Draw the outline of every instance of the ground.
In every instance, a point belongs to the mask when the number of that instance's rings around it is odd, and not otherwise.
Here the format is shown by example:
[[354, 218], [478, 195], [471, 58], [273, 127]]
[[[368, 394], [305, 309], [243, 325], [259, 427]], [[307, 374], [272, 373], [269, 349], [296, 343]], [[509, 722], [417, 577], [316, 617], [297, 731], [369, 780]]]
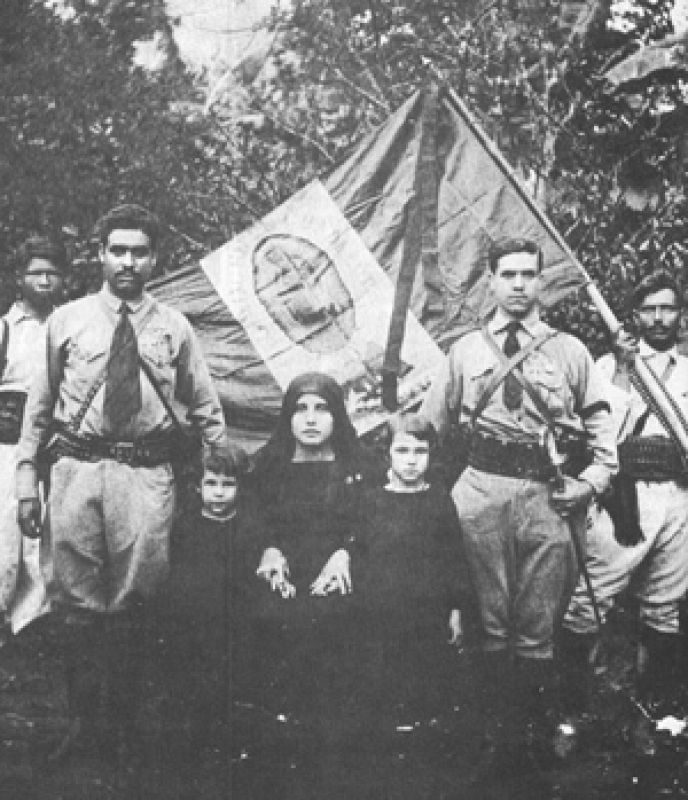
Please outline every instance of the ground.
[[48, 617], [27, 633], [6, 643], [0, 650], [0, 798], [11, 800], [196, 800], [212, 800], [216, 798], [302, 800], [309, 798], [389, 798], [393, 800], [539, 800], [623, 800], [688, 796], [688, 738], [665, 735], [654, 756], [641, 758], [634, 748], [631, 731], [641, 715], [632, 694], [633, 664], [629, 613], [615, 615], [605, 635], [605, 671], [596, 676], [592, 709], [583, 726], [576, 752], [564, 761], [550, 759], [506, 771], [497, 763], [477, 782], [473, 781], [480, 752], [480, 733], [484, 721], [478, 693], [478, 661], [472, 645], [456, 656], [456, 705], [432, 720], [405, 720], [406, 729], [392, 730], [386, 747], [378, 740], [362, 751], [356, 738], [341, 736], [337, 747], [330, 750], [326, 738], [312, 736], [285, 712], [277, 716], [239, 698], [233, 702], [233, 739], [227, 755], [219, 740], [202, 751], [189, 752], [185, 744], [185, 698], [168, 698], [151, 660], [146, 676], [146, 699], [140, 715], [141, 737], [137, 758], [123, 766], [88, 742], [83, 743], [66, 762], [49, 767], [44, 757], [48, 747], [66, 728], [66, 703], [58, 653], [58, 630]]

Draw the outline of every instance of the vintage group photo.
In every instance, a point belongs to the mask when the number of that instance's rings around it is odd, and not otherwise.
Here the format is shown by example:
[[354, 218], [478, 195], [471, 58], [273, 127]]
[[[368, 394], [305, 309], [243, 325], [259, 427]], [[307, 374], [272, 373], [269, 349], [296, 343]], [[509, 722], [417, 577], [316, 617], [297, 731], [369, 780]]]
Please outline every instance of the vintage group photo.
[[688, 1], [679, 0], [9, 0], [0, 6], [0, 648], [0, 798], [28, 800], [655, 800], [688, 796], [688, 286]]

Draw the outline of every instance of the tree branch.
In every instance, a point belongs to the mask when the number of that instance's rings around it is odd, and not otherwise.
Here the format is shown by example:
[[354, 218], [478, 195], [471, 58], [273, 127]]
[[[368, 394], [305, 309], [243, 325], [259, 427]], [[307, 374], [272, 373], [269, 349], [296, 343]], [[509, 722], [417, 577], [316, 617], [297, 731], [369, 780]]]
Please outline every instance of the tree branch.
[[276, 125], [282, 128], [289, 133], [299, 138], [317, 149], [331, 164], [336, 163], [334, 159], [325, 149], [321, 144], [306, 134], [296, 130], [286, 123], [263, 109], [262, 113]]
[[199, 248], [206, 249], [206, 245], [196, 240], [173, 225], [167, 222], [166, 227], [175, 234], [186, 241], [188, 243], [194, 246]]
[[345, 83], [356, 92], [373, 104], [384, 111], [389, 114], [391, 110], [388, 104], [378, 99], [367, 92], [345, 76], [341, 68], [337, 66], [338, 67], [334, 67], [334, 71], [341, 81]]

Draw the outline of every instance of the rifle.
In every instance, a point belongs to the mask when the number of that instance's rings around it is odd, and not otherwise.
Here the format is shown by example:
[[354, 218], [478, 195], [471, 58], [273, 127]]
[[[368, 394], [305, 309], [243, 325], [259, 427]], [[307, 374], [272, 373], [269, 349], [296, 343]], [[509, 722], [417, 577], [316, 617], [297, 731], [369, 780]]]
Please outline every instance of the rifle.
[[[524, 188], [501, 152], [482, 129], [466, 105], [450, 86], [434, 64], [430, 63], [429, 68], [434, 77], [445, 90], [447, 98], [475, 137], [493, 160], [526, 207], [552, 240], [556, 243], [580, 275], [583, 287], [611, 336], [615, 336], [622, 326], [586, 270], [551, 221]], [[632, 382], [643, 398], [663, 424], [682, 454], [685, 465], [688, 461], [688, 424], [663, 384], [647, 363], [636, 352], [630, 365], [630, 376]]]
[[[548, 427], [543, 431], [542, 448], [554, 469], [554, 475], [550, 481], [553, 491], [563, 491], [565, 486], [565, 476], [562, 466], [565, 461], [565, 456], [560, 455], [553, 430]], [[584, 579], [592, 607], [598, 632], [602, 632], [603, 622], [589, 571], [585, 562], [585, 555], [579, 538], [569, 521], [569, 530], [577, 562]]]

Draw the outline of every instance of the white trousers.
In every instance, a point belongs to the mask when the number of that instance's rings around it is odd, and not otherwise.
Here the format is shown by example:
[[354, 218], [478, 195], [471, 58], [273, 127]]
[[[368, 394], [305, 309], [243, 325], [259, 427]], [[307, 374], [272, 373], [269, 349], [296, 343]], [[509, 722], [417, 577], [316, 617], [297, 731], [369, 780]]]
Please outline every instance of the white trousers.
[[[621, 546], [614, 537], [611, 520], [605, 511], [593, 506], [588, 518], [586, 562], [598, 604], [604, 619], [618, 594], [629, 586], [639, 602], [640, 619], [646, 625], [664, 633], [678, 633], [678, 603], [688, 589], [688, 490], [672, 481], [658, 482], [638, 481], [637, 485], [640, 527], [645, 539], [632, 547]], [[588, 633], [596, 630], [592, 605], [582, 577], [575, 591], [565, 617], [564, 626], [576, 633]]]
[[4, 612], [15, 633], [48, 610], [45, 582], [41, 566], [41, 541], [23, 538], [17, 522], [17, 503], [15, 497], [16, 447], [12, 445], [0, 445], [0, 490], [4, 495], [4, 501], [0, 506], [0, 612]]

